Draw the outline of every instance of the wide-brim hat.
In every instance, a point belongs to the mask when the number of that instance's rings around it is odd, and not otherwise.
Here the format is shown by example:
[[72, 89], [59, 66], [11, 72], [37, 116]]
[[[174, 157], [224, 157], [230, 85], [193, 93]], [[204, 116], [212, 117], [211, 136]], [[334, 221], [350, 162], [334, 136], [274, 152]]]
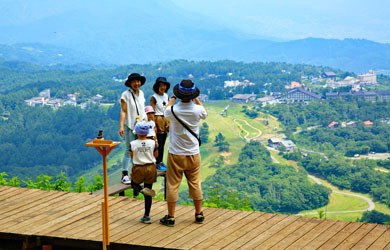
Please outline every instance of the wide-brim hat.
[[173, 92], [176, 97], [180, 99], [188, 100], [193, 99], [199, 96], [200, 92], [199, 90], [191, 80], [183, 80], [178, 84], [174, 86]]
[[153, 89], [155, 93], [158, 93], [159, 85], [160, 81], [161, 82], [165, 83], [167, 87], [165, 91], [166, 93], [169, 90], [170, 86], [170, 84], [165, 77], [158, 77], [156, 80], [155, 84], [153, 85]]
[[140, 80], [141, 84], [141, 86], [145, 84], [146, 78], [137, 73], [131, 73], [128, 77], [125, 83], [125, 86], [130, 87], [131, 87], [130, 84], [132, 80]]

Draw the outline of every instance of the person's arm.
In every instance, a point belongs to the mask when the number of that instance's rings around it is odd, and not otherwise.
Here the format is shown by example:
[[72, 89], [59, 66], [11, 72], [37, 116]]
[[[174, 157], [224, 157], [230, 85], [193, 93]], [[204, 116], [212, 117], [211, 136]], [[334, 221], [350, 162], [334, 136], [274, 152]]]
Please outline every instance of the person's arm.
[[158, 156], [158, 146], [156, 142], [153, 154], [156, 159]]
[[173, 105], [176, 99], [176, 97], [177, 96], [173, 95], [166, 106], [165, 109], [165, 111], [168, 107]]
[[126, 117], [127, 111], [127, 107], [126, 103], [122, 98], [121, 100], [121, 107], [120, 122], [120, 126], [119, 133], [121, 137], [123, 137], [124, 131], [124, 122]]
[[150, 104], [153, 108], [155, 111], [156, 100], [154, 96], [152, 96], [150, 100]]
[[131, 148], [131, 142], [129, 146], [130, 156], [133, 161], [134, 154], [133, 156], [133, 152]]
[[202, 106], [206, 112], [207, 115], [207, 111], [206, 110], [198, 98], [197, 96], [194, 100], [195, 100], [195, 104], [198, 105]]

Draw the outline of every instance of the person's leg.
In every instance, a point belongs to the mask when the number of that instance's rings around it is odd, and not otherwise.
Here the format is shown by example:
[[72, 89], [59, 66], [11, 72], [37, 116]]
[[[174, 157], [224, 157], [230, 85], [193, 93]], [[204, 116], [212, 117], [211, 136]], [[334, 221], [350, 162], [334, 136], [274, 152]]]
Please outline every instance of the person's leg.
[[[125, 146], [125, 150], [122, 161], [122, 180], [125, 175], [129, 176], [128, 175], [129, 171], [131, 172], [131, 169], [133, 164], [131, 159], [129, 150], [130, 142], [134, 140], [135, 140], [135, 136], [131, 130], [125, 125], [124, 128]], [[130, 170], [129, 168], [130, 166]]]
[[202, 200], [193, 200], [195, 208], [195, 212], [196, 214], [200, 214], [202, 211]]
[[[144, 217], [149, 217], [152, 204], [152, 197], [147, 195], [144, 195], [145, 203], [145, 210]], [[145, 182], [144, 187], [151, 189], [152, 189], [153, 184], [146, 184]]]
[[158, 157], [156, 159], [156, 163], [158, 164], [162, 162], [163, 162], [163, 157], [165, 144], [167, 136], [167, 134], [157, 134], [158, 148]]

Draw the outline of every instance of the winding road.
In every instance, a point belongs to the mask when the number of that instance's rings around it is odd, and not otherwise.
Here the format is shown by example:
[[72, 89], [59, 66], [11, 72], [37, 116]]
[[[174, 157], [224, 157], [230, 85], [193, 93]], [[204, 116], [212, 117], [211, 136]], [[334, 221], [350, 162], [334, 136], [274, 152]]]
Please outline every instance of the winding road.
[[[243, 138], [241, 135], [241, 131], [239, 131], [239, 137], [246, 140], [247, 141], [251, 141], [249, 140], [255, 139], [261, 136], [262, 132], [262, 131], [257, 128], [256, 128], [249, 124], [246, 120], [242, 119], [233, 119], [233, 121], [242, 131], [246, 132], [246, 134]], [[257, 131], [258, 131], [258, 134], [256, 136], [248, 138], [250, 132], [249, 132], [243, 128], [241, 124], [237, 121], [241, 121], [243, 122], [248, 126], [252, 128]]]

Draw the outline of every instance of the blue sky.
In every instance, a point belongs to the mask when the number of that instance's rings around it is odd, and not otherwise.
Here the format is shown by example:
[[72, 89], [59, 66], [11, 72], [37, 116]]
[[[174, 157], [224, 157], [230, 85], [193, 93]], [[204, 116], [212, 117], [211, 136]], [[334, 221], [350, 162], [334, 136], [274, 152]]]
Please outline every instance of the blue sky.
[[346, 38], [359, 38], [382, 42], [390, 43], [390, 1], [386, 0], [373, 0], [369, 1], [357, 0], [244, 0], [237, 1], [226, 0], [171, 0], [182, 8], [211, 17], [224, 25], [236, 28], [246, 34], [251, 34], [257, 36], [280, 38], [289, 40], [310, 37], [333, 38], [341, 39]]

